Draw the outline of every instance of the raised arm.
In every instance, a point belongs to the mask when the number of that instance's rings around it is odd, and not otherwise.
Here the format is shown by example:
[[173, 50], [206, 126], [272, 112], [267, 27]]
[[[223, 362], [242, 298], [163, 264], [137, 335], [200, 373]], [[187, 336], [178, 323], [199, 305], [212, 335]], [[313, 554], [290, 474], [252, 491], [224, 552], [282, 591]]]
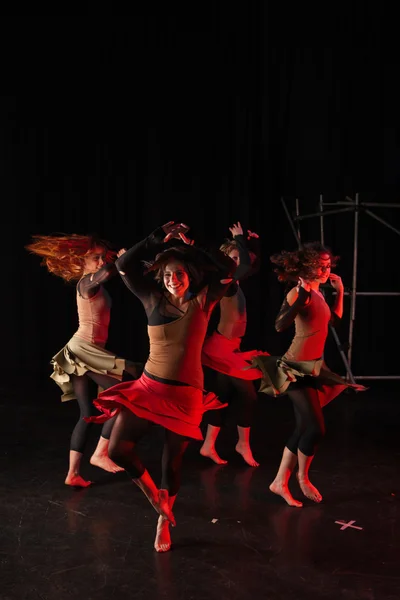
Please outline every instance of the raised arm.
[[253, 275], [259, 271], [261, 263], [261, 246], [260, 239], [258, 234], [249, 230], [248, 229], [247, 242], [247, 246], [250, 253], [252, 262], [251, 266], [251, 270], [249, 275]]
[[187, 227], [180, 224], [176, 224], [171, 221], [153, 231], [149, 236], [119, 256], [116, 262], [117, 269], [128, 289], [141, 300], [148, 314], [154, 306], [155, 300], [159, 298], [162, 292], [152, 275], [147, 275], [145, 265], [146, 261], [152, 261], [158, 253], [165, 249], [165, 244], [170, 238], [172, 233], [186, 231]]
[[207, 309], [211, 309], [225, 294], [235, 280], [236, 272], [237, 269], [236, 264], [231, 258], [219, 250], [210, 250], [207, 252], [199, 248], [199, 252], [204, 252], [212, 262], [214, 266], [214, 270], [209, 274], [207, 285], [208, 287], [205, 305]]
[[191, 259], [204, 273], [203, 279], [197, 286], [195, 293], [201, 293], [203, 290], [206, 295], [204, 306], [205, 310], [210, 310], [224, 295], [228, 288], [234, 280], [234, 275], [236, 268], [236, 263], [228, 256], [218, 249], [201, 246], [186, 236], [188, 225], [180, 224], [185, 230], [178, 228], [167, 235], [164, 239], [165, 242], [175, 238], [183, 242], [190, 247]]
[[251, 269], [251, 257], [248, 248], [247, 248], [245, 236], [243, 234], [243, 229], [239, 221], [231, 226], [229, 229], [231, 233], [232, 237], [236, 244], [239, 256], [239, 260], [238, 265], [235, 271], [235, 278], [237, 282], [243, 279], [247, 276]]
[[197, 254], [201, 261], [206, 265], [204, 278], [199, 288], [206, 289], [206, 295], [204, 305], [206, 312], [210, 311], [221, 298], [226, 294], [228, 290], [235, 281], [235, 273], [237, 269], [236, 263], [232, 259], [219, 249], [213, 248], [204, 248], [196, 245], [192, 248]]
[[235, 271], [235, 278], [238, 282], [246, 278], [250, 272], [252, 264], [251, 262], [251, 258], [246, 242], [245, 238], [243, 234], [233, 236], [237, 246], [239, 254], [239, 264]]
[[139, 298], [146, 308], [149, 300], [152, 295], [159, 295], [160, 291], [158, 286], [153, 277], [145, 275], [145, 261], [154, 259], [157, 253], [162, 250], [165, 234], [161, 226], [144, 239], [133, 246], [121, 255], [116, 261], [116, 267], [125, 284], [131, 292]]
[[259, 271], [260, 266], [260, 250], [259, 235], [247, 229], [247, 236], [240, 232], [235, 234], [230, 228], [234, 239], [236, 241], [239, 253], [240, 263], [235, 273], [235, 279], [238, 281], [242, 281]]

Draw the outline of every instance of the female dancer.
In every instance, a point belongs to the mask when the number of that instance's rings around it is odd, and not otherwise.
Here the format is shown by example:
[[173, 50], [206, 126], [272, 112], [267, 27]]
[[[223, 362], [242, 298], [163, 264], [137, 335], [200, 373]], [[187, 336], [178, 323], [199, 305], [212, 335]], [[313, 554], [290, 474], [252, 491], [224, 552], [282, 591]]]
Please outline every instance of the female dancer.
[[202, 362], [205, 368], [206, 387], [216, 393], [218, 397], [229, 404], [228, 408], [216, 411], [209, 411], [207, 415], [207, 429], [206, 438], [200, 450], [201, 455], [211, 458], [216, 464], [228, 464], [217, 453], [215, 445], [220, 429], [232, 408], [236, 409], [236, 420], [239, 440], [235, 448], [249, 466], [256, 467], [260, 464], [254, 459], [250, 445], [250, 431], [257, 395], [253, 381], [261, 378], [260, 369], [248, 368], [253, 358], [260, 353], [256, 351], [240, 352], [241, 340], [245, 334], [247, 321], [246, 300], [239, 282], [258, 270], [259, 252], [259, 235], [248, 230], [248, 243], [253, 241], [252, 254], [248, 250], [240, 221], [229, 229], [233, 237], [219, 248], [236, 262], [237, 268], [235, 272], [235, 279], [220, 302], [220, 320], [216, 331], [204, 341], [202, 356]]
[[[109, 330], [111, 299], [102, 284], [118, 273], [113, 260], [116, 254], [110, 250], [108, 243], [90, 236], [72, 234], [60, 236], [33, 236], [33, 242], [25, 247], [31, 252], [43, 258], [42, 264], [47, 267], [49, 272], [60, 277], [68, 282], [77, 281], [76, 293], [79, 327], [67, 344], [52, 359], [53, 372], [51, 376], [63, 392], [61, 401], [78, 400], [80, 415], [72, 433], [70, 444], [69, 467], [65, 484], [77, 487], [88, 487], [91, 482], [84, 479], [80, 474], [81, 461], [88, 438], [90, 425], [82, 419], [94, 415], [94, 409], [90, 395], [90, 379], [104, 389], [123, 379], [132, 379], [140, 375], [139, 367], [119, 357], [105, 349]], [[109, 421], [104, 426], [96, 449], [90, 460], [91, 464], [110, 472], [123, 470], [112, 462], [108, 455], [108, 447], [113, 421]]]
[[[157, 230], [118, 258], [117, 267], [127, 287], [141, 300], [147, 314], [150, 351], [142, 376], [135, 382], [122, 383], [101, 393], [94, 404], [104, 413], [103, 420], [118, 414], [110, 439], [109, 454], [114, 462], [123, 468], [144, 493], [159, 515], [154, 547], [159, 552], [169, 551], [171, 544], [169, 523], [175, 524], [172, 508], [180, 485], [182, 459], [190, 438], [203, 439], [199, 427], [204, 411], [222, 406], [213, 393], [203, 397], [203, 375], [201, 363], [201, 352], [211, 312], [232, 281], [235, 263], [222, 253], [214, 260], [194, 246], [183, 244], [166, 249], [165, 242], [177, 237], [189, 244], [186, 234], [187, 226], [170, 222]], [[158, 489], [136, 452], [136, 445], [154, 423], [165, 428], [165, 442], [163, 451], [161, 488]], [[155, 273], [155, 280], [148, 277], [147, 273]], [[99, 422], [101, 417], [90, 419]]]
[[[321, 409], [347, 387], [352, 387], [357, 391], [366, 390], [364, 386], [348, 383], [328, 369], [322, 358], [328, 331], [328, 325], [331, 320], [341, 319], [343, 312], [343, 285], [340, 277], [331, 272], [331, 267], [336, 265], [337, 257], [333, 256], [330, 250], [317, 242], [304, 244], [301, 249], [291, 252], [284, 251], [271, 257], [271, 261], [275, 264], [278, 277], [282, 282], [298, 281], [297, 286], [292, 288], [286, 296], [275, 323], [277, 331], [283, 331], [295, 322], [295, 336], [288, 350], [283, 357], [261, 356], [254, 358], [253, 365], [262, 369], [263, 377], [260, 391], [275, 396], [286, 391], [294, 406], [296, 426], [284, 449], [281, 463], [275, 478], [269, 487], [272, 492], [281, 496], [290, 506], [301, 507], [302, 503], [294, 499], [288, 488], [288, 481], [297, 463], [298, 465], [297, 479], [304, 496], [318, 503], [323, 497], [309, 479], [309, 470], [318, 444], [325, 432], [324, 417]], [[330, 309], [318, 287], [329, 280], [336, 293], [335, 305]]]

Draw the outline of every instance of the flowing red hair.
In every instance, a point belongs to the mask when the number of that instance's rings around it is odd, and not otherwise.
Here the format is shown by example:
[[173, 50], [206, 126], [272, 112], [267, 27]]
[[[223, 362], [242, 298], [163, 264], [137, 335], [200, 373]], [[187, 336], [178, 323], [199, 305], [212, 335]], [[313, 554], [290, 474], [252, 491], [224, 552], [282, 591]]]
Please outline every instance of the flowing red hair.
[[96, 246], [104, 247], [105, 255], [104, 262], [112, 262], [116, 256], [116, 252], [112, 250], [108, 242], [93, 235], [65, 234], [52, 236], [42, 235], [36, 235], [32, 236], [33, 242], [24, 247], [29, 251], [43, 258], [41, 265], [46, 266], [49, 272], [69, 282], [78, 280], [82, 277], [84, 268], [84, 258], [90, 254]]

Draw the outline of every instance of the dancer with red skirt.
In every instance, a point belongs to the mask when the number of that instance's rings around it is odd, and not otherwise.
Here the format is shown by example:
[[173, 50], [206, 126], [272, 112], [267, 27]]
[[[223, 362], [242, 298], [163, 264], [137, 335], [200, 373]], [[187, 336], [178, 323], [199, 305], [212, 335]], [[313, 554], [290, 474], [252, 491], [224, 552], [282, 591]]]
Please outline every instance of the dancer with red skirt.
[[[199, 426], [205, 410], [223, 407], [214, 394], [204, 394], [201, 352], [211, 312], [232, 281], [235, 263], [221, 252], [214, 258], [189, 243], [186, 236], [187, 226], [170, 222], [157, 230], [123, 254], [117, 261], [117, 267], [127, 287], [141, 300], [147, 315], [150, 352], [142, 376], [137, 381], [122, 383], [100, 394], [94, 405], [104, 413], [103, 419], [117, 415], [110, 441], [109, 454], [112, 460], [126, 471], [133, 481], [144, 493], [159, 515], [154, 547], [159, 552], [169, 551], [171, 544], [169, 524], [176, 525], [172, 510], [180, 485], [182, 459], [190, 439], [203, 439]], [[137, 454], [136, 445], [155, 423], [165, 429], [165, 440], [162, 458], [162, 480], [159, 490]], [[177, 237], [182, 244], [166, 248], [166, 242]]]
[[207, 429], [206, 438], [200, 450], [201, 455], [211, 458], [216, 464], [227, 464], [227, 461], [221, 458], [216, 451], [215, 444], [220, 431], [230, 414], [234, 413], [238, 434], [238, 441], [235, 448], [249, 466], [256, 467], [260, 464], [254, 459], [250, 445], [250, 433], [257, 396], [254, 381], [261, 378], [262, 374], [258, 368], [249, 368], [254, 357], [263, 353], [256, 351], [240, 351], [241, 341], [245, 334], [247, 322], [246, 299], [239, 283], [257, 271], [259, 267], [260, 256], [259, 245], [259, 235], [248, 230], [247, 236], [243, 235], [243, 228], [239, 222], [229, 228], [233, 238], [225, 242], [219, 249], [235, 261], [237, 268], [235, 272], [235, 280], [220, 301], [220, 318], [216, 331], [206, 339], [203, 347], [202, 360], [204, 366], [207, 389], [213, 390], [223, 402], [227, 402], [229, 406], [222, 410], [207, 412]]

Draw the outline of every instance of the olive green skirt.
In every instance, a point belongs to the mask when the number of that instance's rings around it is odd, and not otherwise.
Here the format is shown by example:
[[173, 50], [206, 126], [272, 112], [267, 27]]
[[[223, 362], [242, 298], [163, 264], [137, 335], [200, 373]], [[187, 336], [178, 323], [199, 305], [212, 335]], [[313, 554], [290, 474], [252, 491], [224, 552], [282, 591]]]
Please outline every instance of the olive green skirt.
[[139, 377], [142, 371], [142, 364], [131, 362], [119, 357], [98, 345], [88, 342], [77, 336], [73, 336], [65, 346], [52, 358], [51, 363], [53, 371], [50, 376], [62, 390], [61, 402], [77, 399], [73, 389], [71, 375], [82, 376], [88, 371], [105, 375], [108, 375], [116, 380], [116, 384], [122, 380], [123, 372], [126, 371], [135, 379]]
[[356, 391], [365, 391], [367, 388], [361, 385], [348, 382], [338, 375], [329, 369], [322, 358], [314, 360], [302, 361], [294, 361], [288, 360], [284, 357], [274, 356], [257, 356], [253, 358], [252, 367], [260, 369], [262, 376], [260, 384], [259, 392], [275, 397], [285, 395], [292, 390], [302, 388], [312, 388], [317, 390], [320, 404], [322, 407], [330, 402], [346, 389], [352, 389]]

